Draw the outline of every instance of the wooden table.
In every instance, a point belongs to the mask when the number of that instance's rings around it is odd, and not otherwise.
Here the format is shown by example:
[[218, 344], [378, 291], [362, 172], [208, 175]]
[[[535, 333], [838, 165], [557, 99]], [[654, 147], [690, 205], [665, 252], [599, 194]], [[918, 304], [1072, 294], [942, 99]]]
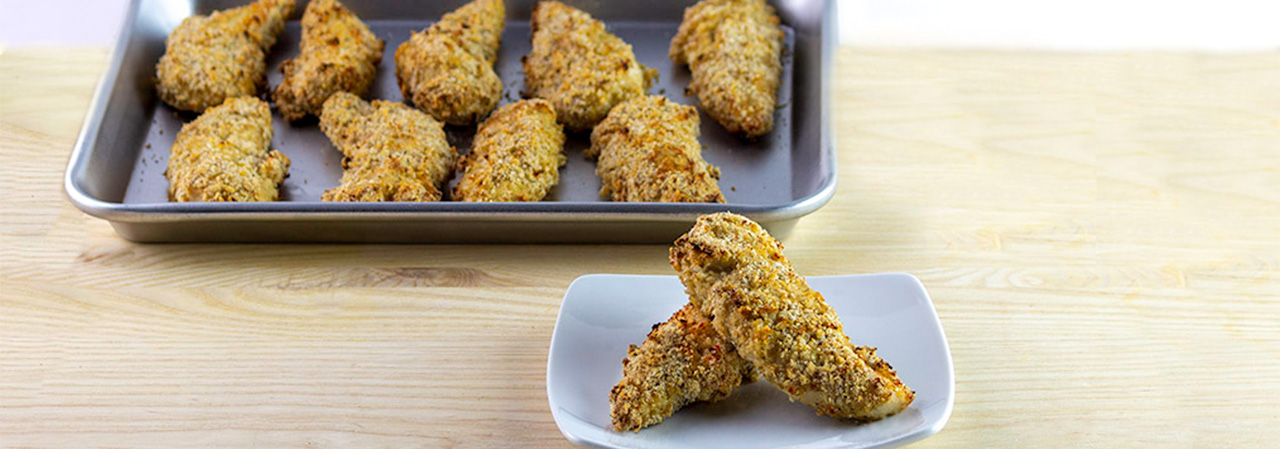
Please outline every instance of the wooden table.
[[[1229, 55], [1175, 54], [1068, 54], [839, 50], [832, 83], [841, 177], [835, 200], [800, 223], [785, 245], [798, 271], [812, 275], [904, 271], [922, 278], [936, 302], [954, 353], [958, 392], [954, 414], [947, 428], [918, 447], [1276, 447], [1280, 430], [1280, 53]], [[549, 413], [544, 390], [546, 352], [561, 294], [574, 277], [593, 272], [669, 274], [664, 246], [560, 246], [138, 245], [117, 238], [105, 222], [82, 215], [62, 197], [61, 175], [95, 82], [106, 63], [106, 50], [9, 50], [0, 56], [0, 435], [0, 447], [272, 447], [359, 448], [567, 447]]]

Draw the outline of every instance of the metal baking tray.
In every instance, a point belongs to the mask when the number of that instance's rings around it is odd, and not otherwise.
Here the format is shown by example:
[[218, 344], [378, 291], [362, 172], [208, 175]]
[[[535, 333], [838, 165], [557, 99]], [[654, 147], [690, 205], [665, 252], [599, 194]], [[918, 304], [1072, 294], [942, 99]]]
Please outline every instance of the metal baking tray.
[[[589, 133], [570, 134], [566, 144], [567, 160], [560, 184], [543, 203], [320, 203], [321, 192], [336, 185], [341, 173], [341, 156], [313, 122], [293, 127], [276, 114], [273, 146], [293, 160], [289, 176], [281, 187], [281, 201], [266, 203], [169, 203], [166, 197], [167, 183], [163, 175], [170, 147], [181, 125], [195, 115], [178, 112], [159, 101], [154, 91], [154, 70], [169, 32], [185, 17], [244, 4], [249, 0], [133, 0], [109, 65], [97, 89], [64, 178], [69, 200], [87, 214], [108, 220], [122, 238], [142, 242], [606, 242], [667, 243], [688, 229], [698, 215], [727, 210], [750, 216], [779, 236], [786, 236], [797, 219], [822, 207], [834, 193], [836, 176], [835, 146], [829, 124], [828, 76], [835, 35], [833, 0], [788, 0], [775, 3], [788, 35], [775, 131], [756, 141], [739, 140], [703, 113], [701, 131], [705, 159], [721, 168], [726, 204], [621, 203], [600, 200], [594, 164], [580, 154], [589, 144]], [[677, 103], [696, 104], [696, 98], [685, 94], [690, 72], [667, 59], [668, 45], [692, 0], [630, 2], [566, 1], [589, 12], [632, 46], [640, 63], [657, 69], [661, 76], [650, 92], [663, 94]], [[372, 97], [402, 102], [394, 73], [394, 51], [413, 31], [422, 29], [466, 0], [422, 2], [346, 0], [346, 4], [387, 44]], [[507, 0], [507, 24], [496, 68], [504, 84], [504, 103], [519, 99], [524, 84], [520, 60], [529, 50], [529, 16], [535, 0]], [[298, 53], [299, 19], [306, 2], [302, 1], [269, 56], [270, 87], [280, 83], [279, 64]], [[461, 151], [467, 151], [475, 127], [448, 127], [449, 140]]]

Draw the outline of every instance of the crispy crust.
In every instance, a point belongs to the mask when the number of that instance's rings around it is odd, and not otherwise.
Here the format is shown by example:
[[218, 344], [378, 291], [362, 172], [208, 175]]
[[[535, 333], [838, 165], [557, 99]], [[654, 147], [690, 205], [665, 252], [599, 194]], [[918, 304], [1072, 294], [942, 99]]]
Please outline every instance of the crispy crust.
[[670, 46], [670, 58], [678, 64], [689, 64], [692, 74], [689, 91], [697, 95], [706, 112], [731, 132], [750, 137], [757, 137], [769, 133], [773, 127], [777, 91], [782, 69], [780, 59], [784, 36], [773, 8], [763, 0], [704, 0], [685, 10], [684, 20]]
[[397, 79], [404, 98], [436, 119], [454, 125], [465, 125], [477, 122], [495, 108], [501, 97], [502, 83], [493, 68], [505, 23], [505, 6], [501, 0], [475, 0], [446, 15], [425, 31], [412, 33], [411, 38], [398, 48], [395, 55]]
[[401, 103], [376, 100], [371, 104], [350, 93], [339, 91], [326, 100], [320, 120], [321, 130], [344, 155], [344, 172], [339, 185], [321, 195], [324, 201], [438, 201], [441, 197], [441, 186], [451, 175], [458, 154], [448, 143], [441, 124], [425, 114]]
[[699, 130], [699, 118], [695, 108], [674, 103], [661, 96], [641, 96], [620, 104], [591, 133], [591, 146], [586, 153], [590, 156], [598, 156], [597, 173], [602, 182], [601, 195], [615, 201], [644, 202], [724, 202], [725, 198], [717, 184], [720, 174], [718, 168], [706, 162], [701, 155], [701, 145], [698, 140]]
[[734, 343], [739, 353], [753, 364], [763, 377], [789, 394], [791, 398], [815, 408], [820, 414], [862, 421], [878, 420], [904, 410], [914, 398], [914, 393], [901, 382], [889, 364], [875, 355], [875, 348], [854, 346], [843, 331], [841, 322], [819, 293], [813, 291], [793, 269], [782, 253], [782, 245], [754, 222], [732, 213], [719, 213], [701, 217], [690, 231], [678, 239], [670, 251], [670, 261], [690, 294], [692, 302], [710, 317], [716, 330]]
[[178, 202], [203, 201], [276, 201], [279, 195], [278, 188], [286, 175], [290, 160], [282, 153], [268, 149], [273, 135], [271, 115], [268, 104], [254, 97], [231, 98], [221, 105], [209, 109], [193, 121], [183, 126], [170, 150], [170, 155], [165, 175], [169, 183], [169, 199]]
[[631, 345], [623, 362], [623, 378], [610, 392], [611, 415], [614, 428], [619, 431], [636, 430], [659, 423], [686, 405], [701, 401], [717, 401], [727, 397], [742, 384], [754, 382], [757, 377], [752, 365], [734, 351], [732, 344], [717, 333], [704, 315], [692, 304], [687, 304], [664, 322], [656, 325], [640, 346]]
[[531, 17], [532, 37], [532, 50], [523, 60], [527, 95], [549, 100], [557, 112], [559, 120], [571, 131], [580, 131], [590, 129], [604, 118], [615, 105], [644, 94], [650, 79], [656, 76], [656, 71], [648, 71], [637, 62], [630, 45], [606, 31], [604, 24], [582, 11], [554, 1], [543, 1], [536, 5]]
[[474, 138], [471, 152], [459, 161], [458, 171], [463, 174], [453, 192], [453, 199], [459, 201], [541, 201], [559, 181], [559, 168], [567, 161], [563, 151], [565, 136], [561, 126], [556, 122], [555, 112], [547, 100], [531, 99], [510, 104], [498, 109], [480, 125]]
[[289, 121], [297, 121], [309, 115], [320, 115], [325, 100], [335, 92], [344, 91], [363, 96], [367, 94], [375, 78], [377, 67], [381, 60], [385, 42], [377, 38], [362, 21], [336, 0], [315, 0], [308, 5], [301, 21], [303, 33], [299, 55], [280, 66], [285, 79], [275, 90], [274, 97], [282, 115]]
[[266, 53], [275, 42], [277, 34], [283, 29], [286, 18], [294, 11], [294, 0], [261, 0], [245, 6], [216, 12], [208, 16], [190, 16], [171, 32], [166, 43], [166, 51], [157, 64], [157, 93], [162, 100], [177, 109], [199, 112], [218, 105], [230, 98], [256, 95], [266, 84]]

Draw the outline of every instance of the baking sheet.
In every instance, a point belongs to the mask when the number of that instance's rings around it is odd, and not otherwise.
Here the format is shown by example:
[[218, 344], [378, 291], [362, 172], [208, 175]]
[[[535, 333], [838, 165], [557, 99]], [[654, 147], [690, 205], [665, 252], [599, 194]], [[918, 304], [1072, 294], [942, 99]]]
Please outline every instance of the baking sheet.
[[[783, 237], [798, 218], [822, 207], [835, 191], [835, 156], [829, 125], [828, 72], [835, 33], [831, 0], [796, 0], [775, 4], [786, 27], [784, 71], [774, 132], [755, 141], [744, 140], [729, 134], [704, 113], [701, 128], [704, 157], [723, 171], [720, 184], [729, 203], [615, 203], [600, 200], [594, 163], [580, 155], [589, 144], [589, 133], [570, 134], [566, 146], [569, 162], [562, 170], [561, 182], [546, 201], [534, 203], [319, 203], [322, 192], [336, 185], [341, 174], [341, 156], [311, 120], [294, 127], [276, 114], [273, 146], [292, 158], [291, 172], [282, 187], [282, 201], [266, 203], [167, 203], [164, 174], [169, 148], [182, 124], [196, 115], [176, 111], [155, 98], [154, 69], [169, 32], [186, 16], [245, 4], [227, 0], [133, 0], [119, 42], [91, 106], [64, 180], [69, 199], [84, 212], [107, 220], [127, 239], [152, 242], [204, 241], [479, 242], [632, 242], [669, 243], [703, 213], [730, 210], [747, 215]], [[633, 46], [639, 62], [659, 70], [659, 79], [650, 91], [684, 104], [696, 104], [697, 98], [685, 94], [690, 72], [667, 59], [669, 43], [691, 1], [599, 2], [570, 0], [566, 3], [585, 9]], [[372, 98], [401, 100], [394, 74], [394, 50], [409, 36], [465, 2], [460, 0], [420, 3], [378, 0], [347, 3], [387, 44]], [[519, 99], [523, 84], [520, 59], [529, 49], [529, 15], [535, 0], [507, 1], [508, 18], [496, 69], [504, 82], [504, 104]], [[269, 56], [270, 86], [280, 83], [279, 65], [297, 52], [303, 1]], [[452, 144], [467, 152], [474, 127], [447, 127]]]

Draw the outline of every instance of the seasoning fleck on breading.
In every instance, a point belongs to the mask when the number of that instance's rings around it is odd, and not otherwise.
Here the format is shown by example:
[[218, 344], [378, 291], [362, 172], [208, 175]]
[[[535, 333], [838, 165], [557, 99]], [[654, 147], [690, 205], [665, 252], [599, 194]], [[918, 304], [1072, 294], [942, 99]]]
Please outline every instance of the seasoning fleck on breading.
[[717, 333], [709, 321], [695, 305], [687, 304], [665, 322], [655, 326], [640, 346], [631, 345], [623, 362], [623, 378], [610, 392], [612, 424], [617, 431], [636, 430], [659, 423], [686, 405], [701, 401], [713, 402], [727, 397], [741, 385], [754, 382], [757, 376], [752, 365], [735, 352], [731, 343]]
[[889, 364], [876, 355], [874, 348], [855, 346], [845, 334], [838, 316], [792, 267], [782, 253], [782, 245], [757, 224], [744, 217], [729, 213], [719, 213], [700, 217], [690, 231], [678, 239], [670, 251], [670, 263], [676, 269], [694, 304], [711, 319], [716, 331], [734, 344], [739, 354], [752, 363], [763, 377], [789, 394], [792, 399], [809, 405], [823, 415], [863, 421], [873, 421], [892, 415], [906, 408], [914, 399], [914, 392], [903, 384]]
[[285, 79], [275, 90], [275, 100], [282, 115], [289, 121], [297, 121], [309, 115], [320, 115], [325, 100], [335, 92], [344, 91], [365, 97], [375, 79], [377, 67], [381, 60], [385, 43], [376, 37], [361, 20], [336, 0], [315, 0], [308, 5], [301, 22], [302, 36], [299, 55], [280, 66]]
[[463, 173], [452, 195], [455, 201], [489, 202], [541, 201], [559, 181], [559, 168], [567, 161], [563, 151], [565, 136], [561, 126], [556, 121], [555, 111], [548, 101], [530, 98], [500, 108], [481, 124], [473, 140], [471, 152], [459, 162], [459, 172]]
[[505, 25], [505, 7], [502, 0], [475, 0], [444, 16], [424, 32], [416, 32], [396, 50], [396, 74], [404, 99], [440, 121], [454, 125], [465, 125], [475, 123], [492, 111], [500, 99], [503, 85], [493, 68]]
[[777, 93], [782, 69], [780, 58], [784, 36], [773, 8], [763, 0], [704, 0], [685, 10], [683, 21], [670, 47], [670, 58], [678, 64], [689, 64], [692, 74], [689, 90], [697, 95], [703, 108], [728, 131], [750, 137], [759, 137], [773, 130]]
[[591, 145], [586, 154], [598, 157], [596, 171], [602, 182], [601, 195], [615, 201], [640, 202], [724, 202], [725, 198], [717, 184], [720, 174], [719, 169], [703, 160], [699, 140], [699, 116], [693, 107], [674, 103], [659, 95], [634, 98], [619, 105], [592, 132]]
[[648, 71], [637, 62], [630, 45], [606, 31], [604, 24], [582, 11], [554, 1], [543, 1], [536, 5], [531, 17], [532, 37], [532, 50], [524, 60], [526, 94], [551, 101], [561, 123], [572, 131], [581, 131], [590, 129], [603, 119], [615, 105], [627, 100], [644, 95], [650, 80], [656, 76], [656, 71]]
[[294, 0], [260, 0], [245, 6], [216, 12], [208, 16], [192, 16], [185, 19], [170, 34], [166, 43], [166, 50], [156, 66], [158, 95], [165, 102], [177, 109], [198, 112], [221, 104], [227, 99], [242, 96], [255, 96], [266, 84], [266, 53], [275, 43], [277, 34], [283, 29], [286, 18], [294, 11]]
[[286, 175], [290, 161], [283, 153], [268, 149], [273, 135], [271, 112], [267, 103], [252, 97], [230, 98], [221, 105], [210, 108], [197, 118], [181, 128], [171, 149], [165, 176], [169, 183], [169, 200], [178, 202], [273, 201], [279, 199], [279, 187]]
[[441, 124], [422, 112], [400, 103], [376, 100], [371, 104], [350, 93], [338, 91], [326, 101], [320, 120], [320, 128], [344, 155], [344, 172], [339, 185], [321, 195], [324, 201], [370, 202], [381, 201], [438, 201], [441, 197], [441, 187], [451, 175], [458, 154], [448, 143]]

